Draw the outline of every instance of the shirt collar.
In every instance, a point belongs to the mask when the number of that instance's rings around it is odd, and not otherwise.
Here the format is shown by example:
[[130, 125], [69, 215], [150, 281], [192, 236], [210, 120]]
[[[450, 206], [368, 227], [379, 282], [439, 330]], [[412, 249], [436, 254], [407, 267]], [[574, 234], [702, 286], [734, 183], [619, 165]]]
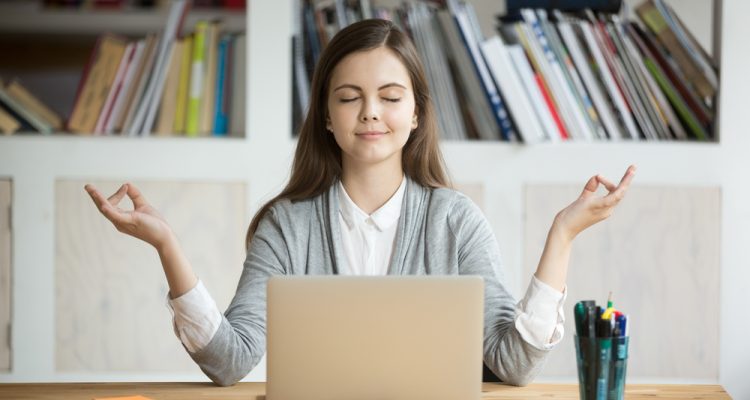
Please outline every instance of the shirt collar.
[[355, 222], [363, 223], [369, 218], [371, 218], [377, 229], [383, 231], [391, 227], [398, 219], [401, 213], [402, 204], [406, 183], [406, 178], [405, 174], [400, 186], [390, 199], [381, 207], [369, 215], [358, 207], [351, 199], [345, 189], [341, 180], [338, 181], [339, 189], [339, 196], [340, 212], [345, 222], [350, 229], [354, 226]]

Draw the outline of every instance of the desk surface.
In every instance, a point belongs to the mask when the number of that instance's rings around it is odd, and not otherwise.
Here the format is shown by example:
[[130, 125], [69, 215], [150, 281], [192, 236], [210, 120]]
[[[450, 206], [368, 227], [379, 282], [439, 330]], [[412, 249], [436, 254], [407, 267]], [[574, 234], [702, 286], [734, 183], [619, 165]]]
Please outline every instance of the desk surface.
[[[21, 400], [28, 399], [81, 399], [90, 400], [94, 398], [141, 395], [153, 400], [216, 399], [264, 399], [265, 383], [240, 383], [230, 387], [219, 387], [209, 383], [66, 383], [35, 384], [0, 384], [0, 398]], [[731, 399], [720, 385], [626, 385], [626, 399], [645, 399], [662, 398], [685, 399]], [[578, 386], [574, 384], [532, 384], [526, 387], [517, 387], [488, 383], [483, 383], [483, 399], [578, 399]]]

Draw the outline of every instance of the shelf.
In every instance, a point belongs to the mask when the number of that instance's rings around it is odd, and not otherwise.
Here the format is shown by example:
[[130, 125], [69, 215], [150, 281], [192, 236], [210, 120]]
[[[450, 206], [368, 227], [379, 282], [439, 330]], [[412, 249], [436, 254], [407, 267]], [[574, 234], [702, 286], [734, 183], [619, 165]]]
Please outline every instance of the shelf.
[[[163, 29], [168, 16], [166, 10], [111, 11], [89, 10], [30, 10], [7, 6], [0, 6], [0, 33], [7, 34], [44, 34], [87, 35], [93, 35], [97, 36], [105, 32], [110, 32], [127, 35], [143, 35]], [[245, 12], [236, 12], [220, 10], [199, 10], [190, 10], [182, 29], [191, 29], [198, 20], [207, 20], [220, 19], [224, 21], [225, 31], [246, 31], [246, 17]]]

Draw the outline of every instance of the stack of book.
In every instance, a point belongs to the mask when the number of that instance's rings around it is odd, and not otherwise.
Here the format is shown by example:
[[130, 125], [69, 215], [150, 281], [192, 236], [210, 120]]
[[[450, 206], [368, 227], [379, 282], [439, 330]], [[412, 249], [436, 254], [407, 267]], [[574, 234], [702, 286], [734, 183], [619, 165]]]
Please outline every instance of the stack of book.
[[198, 21], [192, 34], [180, 35], [181, 26], [189, 7], [184, 0], [172, 2], [164, 31], [136, 40], [110, 34], [100, 36], [80, 80], [72, 113], [67, 122], [68, 131], [79, 134], [145, 136], [152, 134], [166, 136], [180, 135], [191, 136], [244, 136], [245, 98], [244, 87], [246, 62], [244, 33], [222, 33], [221, 21]]
[[369, 17], [390, 19], [411, 37], [423, 61], [436, 109], [441, 138], [457, 140], [470, 139], [520, 141], [524, 143], [611, 140], [713, 140], [714, 107], [718, 84], [717, 66], [686, 28], [672, 9], [661, 0], [646, 0], [635, 9], [639, 19], [628, 20], [616, 12], [622, 10], [621, 0], [538, 1], [530, 3], [551, 3], [551, 8], [527, 9], [528, 2], [508, 0], [508, 14], [498, 17], [497, 34], [489, 38], [482, 36], [475, 11], [471, 5], [457, 0], [442, 2], [410, 2], [396, 8], [372, 7], [368, 0], [323, 2], [305, 0], [300, 6], [295, 25], [293, 69], [296, 127], [303, 117], [309, 98], [309, 82], [315, 62], [332, 35], [350, 23]]
[[63, 121], [61, 117], [35, 96], [16, 79], [7, 85], [0, 81], [0, 133], [7, 135], [23, 132], [38, 132], [44, 134], [50, 134], [63, 128]]

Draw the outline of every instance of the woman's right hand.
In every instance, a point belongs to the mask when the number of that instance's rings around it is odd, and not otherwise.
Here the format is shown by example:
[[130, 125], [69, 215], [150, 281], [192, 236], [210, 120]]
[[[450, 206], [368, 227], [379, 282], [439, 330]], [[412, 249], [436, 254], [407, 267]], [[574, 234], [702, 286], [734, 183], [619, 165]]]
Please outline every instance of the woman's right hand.
[[[106, 199], [93, 185], [88, 184], [84, 187], [102, 214], [111, 221], [117, 230], [147, 242], [159, 250], [173, 237], [173, 233], [168, 224], [155, 208], [150, 205], [138, 189], [131, 183], [124, 183], [115, 194]], [[126, 194], [132, 200], [134, 207], [133, 211], [121, 209], [118, 204]]]

